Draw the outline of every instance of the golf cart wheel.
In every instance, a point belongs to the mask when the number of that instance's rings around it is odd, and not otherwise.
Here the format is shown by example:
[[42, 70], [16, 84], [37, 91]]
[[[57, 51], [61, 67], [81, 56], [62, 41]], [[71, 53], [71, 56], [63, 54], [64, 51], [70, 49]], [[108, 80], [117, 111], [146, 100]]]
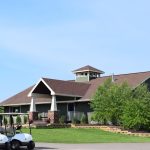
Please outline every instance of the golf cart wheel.
[[11, 146], [9, 142], [6, 142], [5, 145], [5, 150], [11, 150]]
[[35, 147], [35, 143], [32, 141], [30, 141], [27, 147], [28, 149], [29, 150], [33, 150]]
[[11, 146], [12, 150], [19, 150], [20, 146], [20, 142], [16, 140], [14, 140], [11, 142]]

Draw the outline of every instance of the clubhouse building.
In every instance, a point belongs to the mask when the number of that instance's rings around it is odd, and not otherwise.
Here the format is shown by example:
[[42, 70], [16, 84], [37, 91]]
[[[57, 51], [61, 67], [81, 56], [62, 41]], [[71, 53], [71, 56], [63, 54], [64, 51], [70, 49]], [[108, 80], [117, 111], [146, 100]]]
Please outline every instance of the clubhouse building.
[[75, 115], [78, 119], [83, 114], [88, 116], [92, 111], [89, 104], [91, 100], [92, 96], [96, 91], [99, 86], [103, 84], [106, 79], [111, 78], [113, 82], [118, 84], [126, 82], [133, 88], [135, 88], [141, 84], [146, 83], [150, 88], [150, 71], [146, 72], [142, 72], [126, 74], [115, 75], [107, 76], [102, 76], [104, 72], [88, 65], [73, 71], [75, 75], [75, 80], [66, 81], [46, 78], [41, 78], [36, 84], [5, 100], [0, 104], [2, 106], [4, 106], [4, 112], [19, 112], [24, 113], [29, 112], [31, 120], [36, 120], [39, 113], [43, 115], [47, 116], [51, 123], [58, 122], [58, 116], [62, 116], [62, 115], [66, 116], [67, 121], [71, 121]]

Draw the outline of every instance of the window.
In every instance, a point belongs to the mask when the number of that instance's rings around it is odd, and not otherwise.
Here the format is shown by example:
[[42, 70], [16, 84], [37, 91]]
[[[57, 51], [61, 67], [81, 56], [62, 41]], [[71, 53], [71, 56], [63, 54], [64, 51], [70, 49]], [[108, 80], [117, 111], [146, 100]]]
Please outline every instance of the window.
[[18, 113], [20, 112], [20, 107], [13, 107], [13, 112]]
[[68, 106], [68, 111], [74, 111], [74, 103], [69, 103]]

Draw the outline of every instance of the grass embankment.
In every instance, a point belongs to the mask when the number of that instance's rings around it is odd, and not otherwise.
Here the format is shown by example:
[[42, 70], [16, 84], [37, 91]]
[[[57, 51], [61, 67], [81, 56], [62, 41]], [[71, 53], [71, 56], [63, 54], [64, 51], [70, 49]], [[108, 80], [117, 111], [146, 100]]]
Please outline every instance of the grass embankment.
[[[133, 136], [125, 135], [114, 133], [103, 131], [99, 129], [80, 129], [68, 128], [65, 128], [61, 129], [32, 129], [32, 134], [34, 141], [39, 142], [59, 143], [125, 143], [150, 142], [150, 138], [146, 137], [137, 137]], [[25, 129], [22, 130], [25, 132], [29, 132], [29, 130]]]

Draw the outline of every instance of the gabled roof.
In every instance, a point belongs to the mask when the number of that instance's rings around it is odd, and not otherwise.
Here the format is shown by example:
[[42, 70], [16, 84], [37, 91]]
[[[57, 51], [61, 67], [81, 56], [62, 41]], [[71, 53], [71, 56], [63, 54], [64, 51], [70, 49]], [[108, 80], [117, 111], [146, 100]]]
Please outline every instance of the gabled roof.
[[[106, 76], [102, 77], [94, 79], [87, 83], [83, 83], [71, 81], [56, 80], [54, 79], [42, 78], [43, 81], [54, 91], [56, 95], [62, 95], [62, 96], [66, 95], [70, 96], [71, 95], [75, 97], [78, 95], [78, 96], [82, 98], [79, 100], [90, 100], [92, 96], [96, 91], [99, 86], [103, 84], [106, 79], [111, 78], [111, 76]], [[150, 78], [150, 71], [146, 72], [142, 72], [126, 74], [114, 75], [114, 82], [118, 84], [125, 82], [127, 82], [132, 88], [136, 88], [136, 87], [144, 82]], [[21, 105], [30, 104], [31, 99], [32, 98], [27, 96], [29, 92], [33, 89], [34, 86], [32, 86], [21, 92], [17, 94], [2, 102], [1, 105], [7, 106], [8, 105]], [[50, 103], [51, 99], [43, 98], [38, 98], [37, 100], [36, 98], [36, 103]]]
[[[79, 98], [84, 96], [86, 92], [90, 85], [91, 84], [86, 83], [82, 83], [71, 81], [56, 80], [54, 79], [43, 78], [37, 83], [40, 83], [40, 81], [44, 81], [48, 87], [54, 91], [56, 95], [65, 96], [79, 97]], [[19, 105], [19, 104], [21, 105], [30, 104], [32, 98], [27, 95], [32, 91], [34, 91], [33, 88], [36, 88], [34, 84], [34, 86], [30, 87], [19, 93], [9, 98], [1, 103], [1, 105]], [[36, 103], [50, 103], [51, 99], [47, 98], [36, 98]], [[38, 84], [36, 85], [37, 87], [38, 85]]]
[[[150, 71], [146, 72], [142, 72], [134, 73], [127, 74], [113, 75], [114, 81], [115, 83], [120, 84], [124, 82], [127, 82], [130, 87], [135, 88], [141, 84], [143, 83], [150, 78]], [[112, 76], [106, 76], [98, 78], [97, 78], [93, 80], [92, 80], [89, 82], [91, 85], [84, 96], [80, 99], [87, 100], [85, 99], [90, 99], [96, 91], [97, 88], [104, 83], [105, 80], [109, 78], [112, 78]]]
[[88, 83], [83, 83], [71, 81], [58, 80], [54, 79], [42, 78], [47, 84], [55, 93], [55, 95], [67, 95], [80, 97], [84, 96], [84, 95], [89, 87], [91, 85]]
[[89, 65], [82, 67], [73, 71], [74, 73], [81, 72], [85, 72], [85, 71], [89, 72], [89, 71], [98, 73], [103, 74], [104, 72]]
[[[33, 87], [32, 85], [31, 87], [30, 87], [19, 93], [7, 99], [1, 103], [0, 104], [0, 105], [4, 106], [11, 105], [27, 105], [31, 103], [31, 97], [28, 97], [28, 93], [30, 92]], [[39, 103], [50, 103], [51, 100], [46, 98], [37, 98], [36, 101], [37, 105]]]

